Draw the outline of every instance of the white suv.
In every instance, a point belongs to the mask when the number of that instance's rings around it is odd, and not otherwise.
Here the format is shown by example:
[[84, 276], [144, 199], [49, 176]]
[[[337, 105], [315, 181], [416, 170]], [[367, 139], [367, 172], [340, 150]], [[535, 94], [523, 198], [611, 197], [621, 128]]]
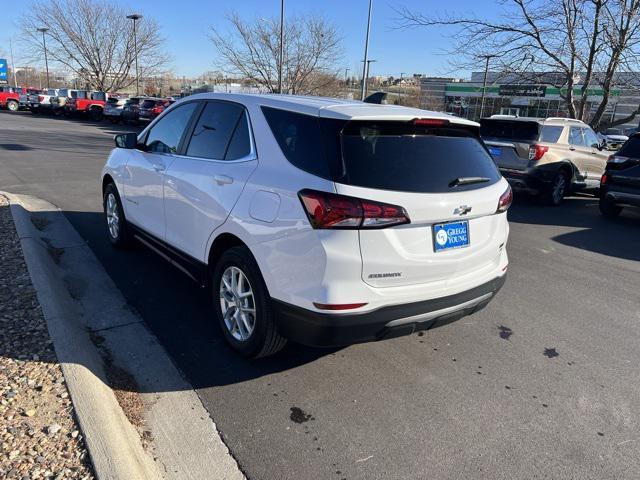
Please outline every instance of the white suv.
[[132, 133], [115, 136], [117, 148], [112, 151], [103, 172], [104, 207], [110, 242], [119, 247], [128, 245], [134, 238], [148, 246], [211, 292], [217, 317], [228, 344], [244, 355], [258, 357], [277, 352], [288, 339], [310, 345], [341, 345], [390, 337], [451, 322], [484, 307], [504, 283], [508, 261], [505, 249], [509, 230], [506, 213], [513, 196], [479, 137], [479, 124], [447, 115], [416, 109], [323, 98], [269, 95], [205, 94], [191, 96], [171, 106], [138, 136]]

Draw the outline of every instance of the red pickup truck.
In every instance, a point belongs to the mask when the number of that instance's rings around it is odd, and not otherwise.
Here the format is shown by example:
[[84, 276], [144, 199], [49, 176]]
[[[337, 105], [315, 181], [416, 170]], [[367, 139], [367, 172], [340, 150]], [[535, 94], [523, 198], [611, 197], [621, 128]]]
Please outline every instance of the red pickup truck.
[[67, 99], [64, 107], [65, 111], [64, 113], [68, 116], [79, 113], [84, 115], [88, 115], [91, 120], [98, 121], [102, 120], [104, 109], [107, 99], [107, 94], [103, 92], [96, 92], [78, 91], [76, 97], [71, 97]]
[[18, 110], [20, 105], [20, 94], [18, 90], [14, 87], [4, 86], [0, 86], [0, 108], [5, 108], [9, 110], [14, 112]]

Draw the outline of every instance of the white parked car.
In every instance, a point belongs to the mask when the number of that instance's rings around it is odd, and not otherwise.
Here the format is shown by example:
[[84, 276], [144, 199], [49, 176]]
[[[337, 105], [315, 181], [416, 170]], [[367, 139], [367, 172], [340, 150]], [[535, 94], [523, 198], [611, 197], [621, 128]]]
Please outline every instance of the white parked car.
[[216, 317], [229, 344], [245, 356], [265, 356], [279, 350], [288, 339], [310, 345], [340, 345], [385, 338], [451, 322], [485, 307], [504, 283], [508, 261], [505, 249], [509, 230], [506, 213], [513, 196], [479, 137], [479, 124], [451, 116], [417, 109], [323, 98], [270, 95], [206, 94], [191, 96], [174, 104], [139, 134], [120, 134], [102, 174], [108, 239], [119, 248], [137, 239], [212, 292]]

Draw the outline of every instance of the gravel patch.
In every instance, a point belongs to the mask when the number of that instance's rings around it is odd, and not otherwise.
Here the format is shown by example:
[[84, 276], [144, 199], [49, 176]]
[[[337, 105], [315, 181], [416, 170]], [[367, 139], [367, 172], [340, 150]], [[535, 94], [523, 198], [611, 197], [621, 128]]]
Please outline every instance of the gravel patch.
[[62, 371], [58, 364], [46, 324], [27, 270], [6, 197], [0, 196], [0, 479], [36, 480], [93, 479], [94, 475], [88, 453], [74, 415], [73, 406], [66, 387]]

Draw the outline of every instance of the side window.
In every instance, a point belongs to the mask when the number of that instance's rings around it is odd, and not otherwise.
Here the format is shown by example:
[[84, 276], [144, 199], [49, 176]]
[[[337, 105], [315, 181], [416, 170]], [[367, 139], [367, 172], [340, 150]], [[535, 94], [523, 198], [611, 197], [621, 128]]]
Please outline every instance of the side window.
[[162, 118], [154, 125], [147, 137], [146, 144], [150, 152], [161, 153], [176, 153], [185, 130], [192, 116], [198, 105], [195, 101], [177, 107]]
[[589, 128], [585, 128], [584, 130], [584, 134], [586, 145], [593, 148], [597, 148], [599, 146], [600, 142], [596, 134]]
[[564, 127], [560, 126], [554, 126], [546, 125], [542, 127], [539, 141], [547, 143], [557, 143], [559, 139]]
[[584, 146], [585, 144], [583, 137], [583, 129], [579, 127], [571, 127], [569, 134], [569, 144], [575, 146]]
[[225, 160], [236, 160], [245, 157], [251, 153], [251, 146], [249, 126], [246, 112], [244, 112], [239, 119], [237, 125], [230, 142], [225, 156]]
[[186, 155], [203, 158], [221, 160], [225, 159], [225, 154], [229, 145], [232, 135], [244, 110], [242, 106], [234, 103], [213, 101], [207, 103], [195, 127], [187, 149]]
[[323, 144], [318, 117], [263, 106], [262, 110], [269, 126], [282, 152], [289, 162], [298, 168], [324, 178], [331, 178], [330, 169], [324, 155]]

